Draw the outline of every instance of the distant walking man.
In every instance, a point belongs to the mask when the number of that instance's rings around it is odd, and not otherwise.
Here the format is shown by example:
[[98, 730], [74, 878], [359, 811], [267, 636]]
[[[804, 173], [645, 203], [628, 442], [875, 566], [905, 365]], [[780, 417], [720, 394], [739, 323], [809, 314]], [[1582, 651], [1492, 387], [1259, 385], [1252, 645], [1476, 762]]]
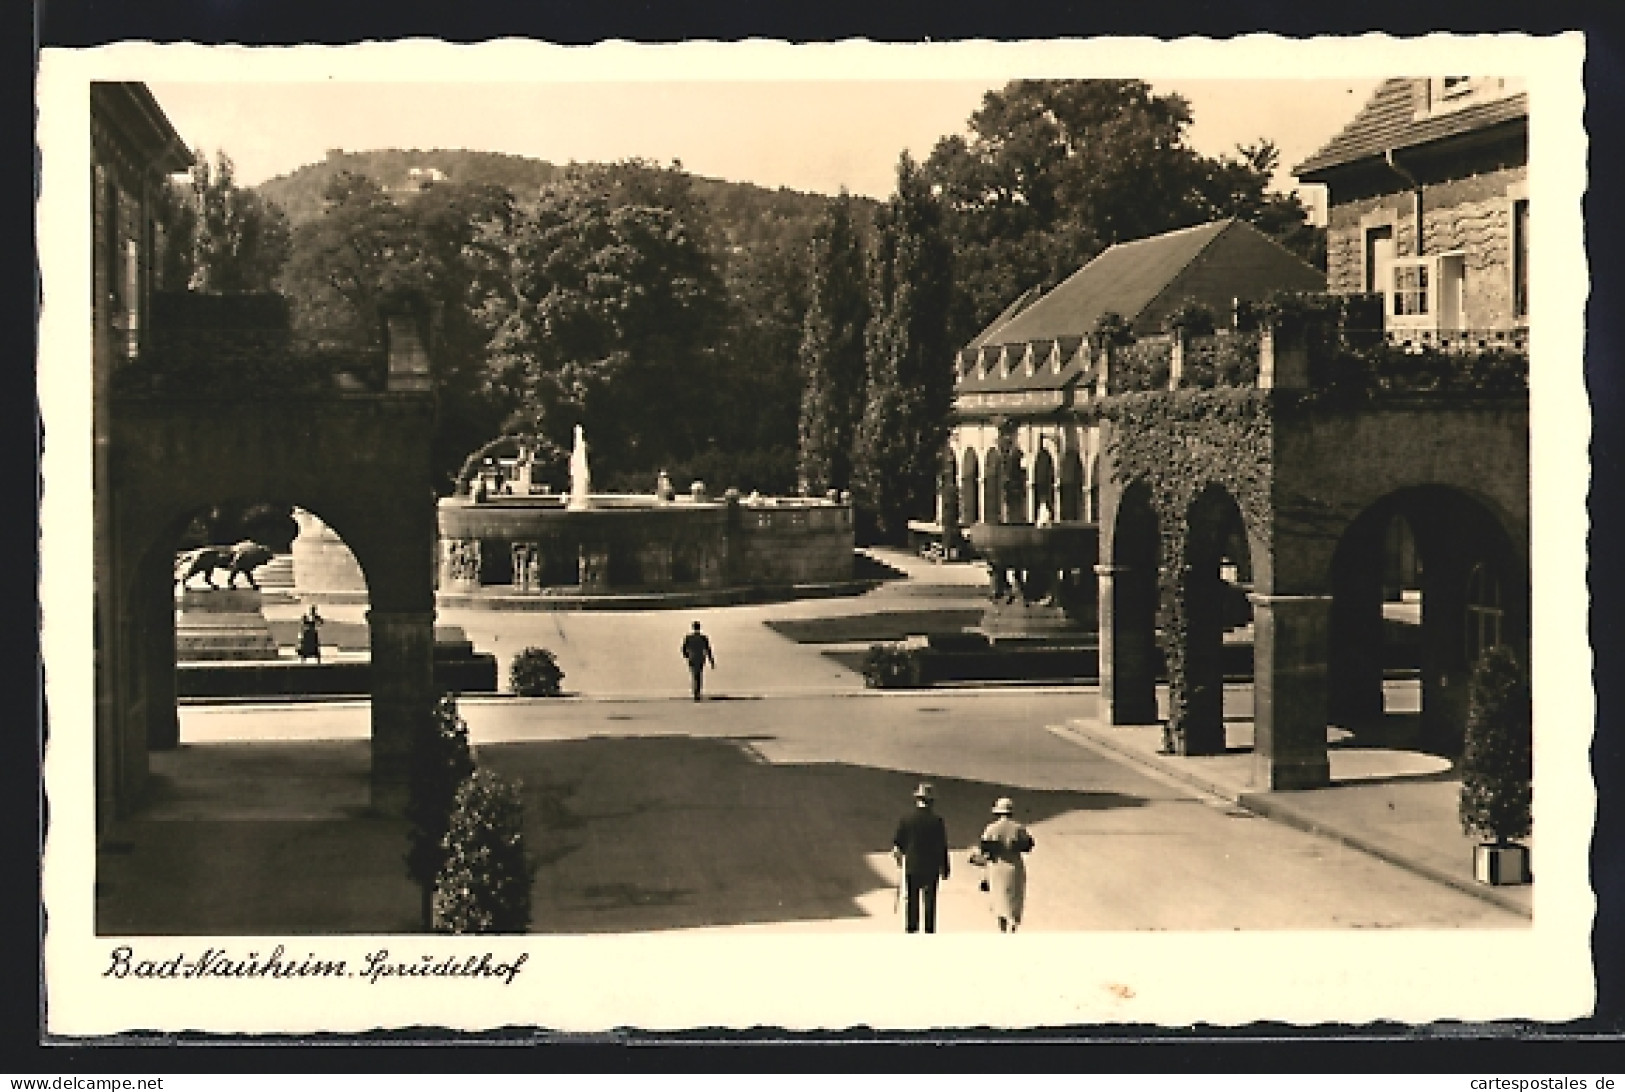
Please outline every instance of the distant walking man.
[[919, 932], [921, 903], [924, 911], [924, 932], [935, 933], [937, 893], [939, 881], [948, 879], [950, 868], [945, 821], [933, 811], [934, 793], [931, 784], [921, 783], [914, 793], [915, 809], [899, 822], [894, 838], [893, 857], [902, 869], [906, 895], [906, 932]]
[[688, 664], [691, 676], [693, 701], [701, 700], [704, 670], [708, 663], [713, 669], [716, 665], [709, 640], [701, 631], [701, 624], [696, 620], [692, 625], [692, 631], [685, 638], [682, 644], [682, 655]]

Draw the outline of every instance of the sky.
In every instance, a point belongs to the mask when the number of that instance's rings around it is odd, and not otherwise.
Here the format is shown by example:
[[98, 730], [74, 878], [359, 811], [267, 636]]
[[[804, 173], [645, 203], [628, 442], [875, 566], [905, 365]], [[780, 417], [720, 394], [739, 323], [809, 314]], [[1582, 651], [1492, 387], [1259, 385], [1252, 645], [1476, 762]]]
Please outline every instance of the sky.
[[[642, 158], [664, 164], [676, 160], [696, 175], [832, 194], [841, 188], [880, 199], [890, 194], [901, 150], [923, 159], [940, 137], [963, 132], [985, 93], [1003, 84], [989, 81], [853, 80], [582, 83], [186, 83], [149, 80], [149, 86], [182, 137], [193, 147], [225, 150], [234, 162], [239, 183], [251, 186], [322, 159], [328, 150], [463, 148], [523, 155], [558, 163]], [[1293, 189], [1288, 168], [1310, 155], [1355, 115], [1377, 80], [1153, 80], [1158, 93], [1177, 92], [1190, 100], [1195, 118], [1187, 138], [1204, 155], [1231, 153], [1237, 143], [1269, 137], [1283, 150], [1276, 189]]]

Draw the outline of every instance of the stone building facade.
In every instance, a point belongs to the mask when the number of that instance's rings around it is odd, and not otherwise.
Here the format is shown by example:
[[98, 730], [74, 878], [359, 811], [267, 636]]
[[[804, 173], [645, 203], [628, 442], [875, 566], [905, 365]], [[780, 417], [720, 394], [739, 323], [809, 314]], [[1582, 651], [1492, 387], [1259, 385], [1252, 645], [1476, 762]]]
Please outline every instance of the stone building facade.
[[1527, 332], [1529, 288], [1529, 198], [1527, 184], [1528, 99], [1518, 80], [1494, 78], [1447, 77], [1394, 79], [1382, 83], [1356, 117], [1323, 148], [1294, 168], [1299, 180], [1328, 186], [1328, 287], [1333, 293], [1381, 293], [1384, 298], [1385, 325], [1391, 337], [1422, 341], [1522, 344]]
[[[148, 88], [135, 82], [91, 85], [93, 328], [94, 523], [97, 829], [139, 805], [148, 775], [150, 751], [178, 745], [174, 574], [177, 545], [194, 517], [219, 503], [261, 502], [313, 511], [345, 537], [367, 579], [372, 671], [372, 802], [391, 811], [404, 804], [412, 739], [432, 715], [435, 522], [429, 444], [435, 412], [422, 324], [411, 311], [386, 316], [390, 337], [387, 381], [357, 390], [325, 360], [298, 358], [270, 318], [287, 316], [279, 301], [176, 294], [161, 308], [154, 273], [159, 234], [155, 198], [167, 175], [187, 168], [192, 159]], [[267, 321], [247, 322], [248, 311]]]
[[1121, 317], [1130, 333], [1153, 340], [1172, 341], [1162, 332], [1170, 316], [1187, 303], [1199, 303], [1226, 326], [1238, 301], [1260, 301], [1276, 290], [1322, 291], [1324, 276], [1247, 223], [1232, 218], [1113, 246], [1046, 294], [1031, 289], [958, 353], [954, 415], [949, 445], [961, 524], [1051, 521], [1093, 523], [1099, 519], [1101, 433], [1091, 414], [1078, 412], [1107, 390], [1108, 378], [1096, 326], [1107, 312]]

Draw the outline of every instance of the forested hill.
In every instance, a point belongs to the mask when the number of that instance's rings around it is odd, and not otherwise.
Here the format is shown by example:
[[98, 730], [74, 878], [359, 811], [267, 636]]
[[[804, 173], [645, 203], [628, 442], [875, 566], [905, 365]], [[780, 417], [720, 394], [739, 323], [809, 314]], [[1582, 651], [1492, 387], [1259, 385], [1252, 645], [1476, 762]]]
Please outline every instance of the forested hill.
[[[542, 160], [502, 153], [449, 149], [417, 150], [381, 149], [362, 152], [331, 151], [323, 161], [307, 165], [254, 187], [261, 195], [280, 206], [294, 226], [319, 216], [323, 206], [323, 193], [333, 177], [343, 171], [365, 175], [391, 191], [406, 188], [413, 168], [440, 170], [449, 182], [501, 185], [524, 204], [532, 203], [540, 189], [561, 177], [566, 169]], [[830, 199], [825, 195], [701, 177], [685, 173], [692, 194], [712, 212], [713, 227], [728, 246], [747, 246], [773, 241], [789, 225], [810, 227], [824, 211]], [[650, 163], [643, 166], [652, 174], [666, 173], [668, 169]], [[589, 172], [611, 169], [593, 163], [580, 166]], [[860, 205], [875, 206], [869, 199], [860, 199]]]

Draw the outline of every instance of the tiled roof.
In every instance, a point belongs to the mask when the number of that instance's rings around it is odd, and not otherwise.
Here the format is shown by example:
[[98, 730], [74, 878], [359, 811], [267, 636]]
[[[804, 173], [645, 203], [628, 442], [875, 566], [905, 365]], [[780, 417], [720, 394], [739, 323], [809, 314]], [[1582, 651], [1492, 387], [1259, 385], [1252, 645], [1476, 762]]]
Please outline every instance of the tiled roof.
[[1528, 116], [1528, 98], [1524, 93], [1472, 103], [1451, 111], [1418, 116], [1419, 97], [1427, 94], [1423, 80], [1406, 78], [1385, 80], [1351, 122], [1318, 151], [1292, 169], [1299, 180], [1316, 181], [1321, 173], [1364, 159], [1383, 155], [1387, 150], [1413, 147]]
[[978, 343], [992, 345], [1091, 333], [1101, 314], [1117, 312], [1132, 323], [1203, 250], [1237, 221], [1226, 219], [1145, 239], [1115, 244], [1007, 322], [983, 332]]

